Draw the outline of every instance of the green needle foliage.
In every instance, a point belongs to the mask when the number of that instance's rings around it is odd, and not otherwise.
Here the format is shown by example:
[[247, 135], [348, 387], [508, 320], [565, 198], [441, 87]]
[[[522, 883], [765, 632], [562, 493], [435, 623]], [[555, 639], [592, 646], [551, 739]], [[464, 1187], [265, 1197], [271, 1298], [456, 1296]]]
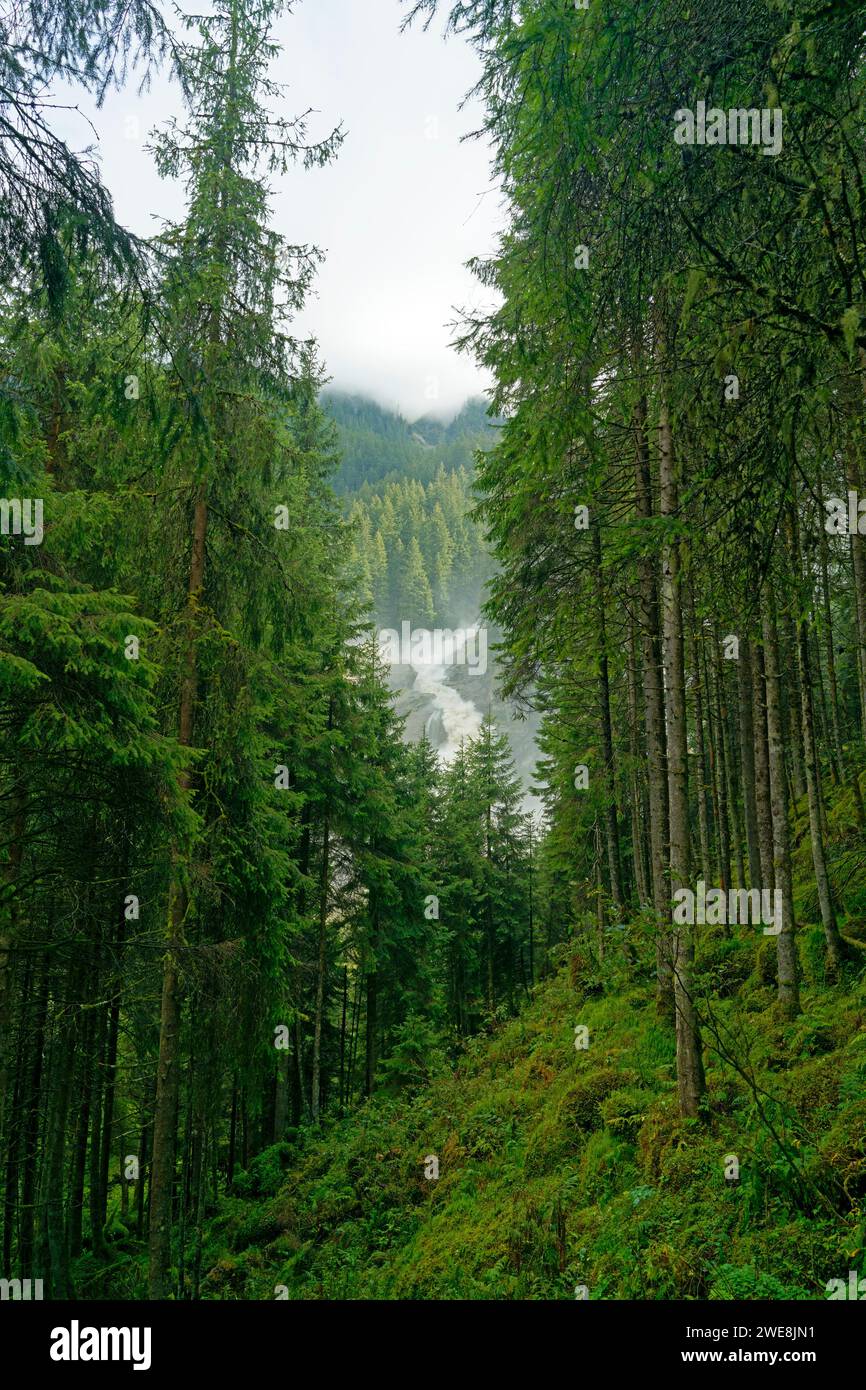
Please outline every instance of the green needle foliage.
[[[407, 20], [443, 18], [477, 50], [482, 129], [509, 215], [490, 256], [472, 263], [493, 309], [463, 317], [457, 339], [492, 376], [491, 403], [470, 402], [453, 422], [404, 420], [360, 398], [328, 393], [320, 347], [296, 332], [321, 254], [305, 240], [303, 203], [286, 237], [272, 226], [270, 184], [295, 163], [309, 171], [338, 157], [344, 134], [292, 109], [269, 74], [289, 0], [220, 0], [173, 32], [151, 4], [71, 0], [0, 7], [0, 513], [0, 1274], [43, 1281], [50, 1298], [573, 1298], [812, 1298], [863, 1263], [866, 646], [866, 135], [863, 5], [770, 0], [687, 8], [670, 0], [475, 0], [407, 4]], [[169, 62], [186, 112], [152, 137], [156, 169], [184, 189], [185, 213], [145, 245], [121, 230], [89, 156], [75, 156], [51, 129], [50, 88], [61, 81], [94, 95]], [[453, 670], [449, 695], [478, 702], [477, 736], [410, 743], [374, 628], [467, 628], [482, 612], [496, 650], [498, 689]], [[495, 718], [506, 699], [540, 719], [535, 802]], [[402, 691], [411, 717], [424, 710], [422, 680]]]

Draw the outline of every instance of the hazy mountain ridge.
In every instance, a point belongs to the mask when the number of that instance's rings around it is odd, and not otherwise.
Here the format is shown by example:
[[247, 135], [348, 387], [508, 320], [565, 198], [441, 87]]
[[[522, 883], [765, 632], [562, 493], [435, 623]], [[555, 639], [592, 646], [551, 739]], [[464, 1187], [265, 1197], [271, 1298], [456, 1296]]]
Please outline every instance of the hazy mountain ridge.
[[338, 494], [345, 494], [401, 477], [431, 483], [441, 464], [448, 472], [463, 467], [473, 470], [475, 450], [490, 448], [495, 441], [496, 421], [489, 417], [487, 402], [481, 397], [469, 399], [452, 419], [447, 421], [428, 414], [413, 422], [364, 395], [329, 390], [322, 394], [321, 401], [326, 413], [336, 423], [341, 461], [331, 483]]

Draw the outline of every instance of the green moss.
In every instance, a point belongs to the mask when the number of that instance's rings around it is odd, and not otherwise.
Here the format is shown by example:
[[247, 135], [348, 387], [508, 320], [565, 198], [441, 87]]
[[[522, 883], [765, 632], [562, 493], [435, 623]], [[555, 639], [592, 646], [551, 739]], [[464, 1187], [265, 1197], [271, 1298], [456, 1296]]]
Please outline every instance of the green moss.
[[[561, 970], [537, 988], [523, 1015], [468, 1043], [455, 1068], [436, 1073], [416, 1095], [374, 1098], [339, 1122], [263, 1153], [239, 1179], [206, 1231], [204, 1297], [273, 1299], [276, 1286], [285, 1284], [292, 1299], [573, 1299], [575, 1284], [587, 1284], [591, 1298], [704, 1299], [825, 1298], [825, 1282], [861, 1256], [866, 1240], [866, 978], [851, 964], [843, 987], [824, 981], [824, 941], [820, 926], [800, 929], [803, 1012], [790, 1023], [779, 1018], [775, 997], [776, 942], [766, 937], [712, 938], [702, 946], [696, 980], [700, 1008], [713, 1017], [705, 1033], [708, 1107], [701, 1121], [682, 1121], [677, 1108], [674, 1028], [657, 1014], [651, 973], [627, 977], [613, 951], [600, 963], [586, 944], [562, 952]], [[439, 1157], [439, 1180], [425, 1180], [422, 1161], [428, 1153]], [[589, 1050], [573, 1048], [576, 1022], [589, 1028]], [[739, 1156], [739, 1181], [725, 1180], [725, 1157]]]
[[558, 1123], [564, 1128], [577, 1133], [590, 1131], [598, 1127], [601, 1121], [601, 1102], [615, 1090], [622, 1080], [615, 1070], [606, 1068], [588, 1074], [570, 1087], [560, 1102], [557, 1114]]
[[654, 1098], [651, 1092], [635, 1087], [622, 1087], [614, 1090], [603, 1100], [599, 1108], [601, 1118], [605, 1127], [614, 1135], [631, 1143], [635, 1142], [644, 1122], [649, 1108]]

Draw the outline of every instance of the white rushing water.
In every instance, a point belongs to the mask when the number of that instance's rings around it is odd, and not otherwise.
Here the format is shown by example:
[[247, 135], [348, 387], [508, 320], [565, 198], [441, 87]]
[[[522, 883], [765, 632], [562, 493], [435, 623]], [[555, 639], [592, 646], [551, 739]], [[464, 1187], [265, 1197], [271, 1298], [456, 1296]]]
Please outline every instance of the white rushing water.
[[425, 698], [429, 705], [425, 728], [426, 737], [444, 763], [450, 763], [459, 752], [461, 743], [477, 736], [482, 726], [482, 712], [472, 703], [447, 684], [447, 669], [443, 666], [414, 662], [412, 666], [415, 676], [412, 692]]

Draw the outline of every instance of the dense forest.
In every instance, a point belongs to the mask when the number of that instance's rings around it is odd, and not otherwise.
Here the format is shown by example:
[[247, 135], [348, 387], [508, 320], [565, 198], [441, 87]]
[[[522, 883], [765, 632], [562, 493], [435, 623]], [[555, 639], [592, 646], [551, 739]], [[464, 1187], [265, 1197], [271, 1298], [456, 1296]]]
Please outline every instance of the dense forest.
[[[409, 0], [406, 24], [442, 22], [476, 52], [483, 127], [509, 220], [492, 254], [472, 264], [494, 307], [461, 316], [454, 337], [493, 377], [490, 402], [412, 424], [367, 400], [326, 390], [327, 345], [293, 336], [320, 259], [299, 218], [290, 242], [273, 227], [270, 184], [294, 162], [309, 170], [341, 157], [342, 127], [315, 141], [270, 76], [281, 0], [221, 0], [180, 28], [151, 0], [32, 0], [0, 9], [0, 464], [3, 474], [0, 604], [0, 1221], [4, 1280], [42, 1279], [48, 1298], [823, 1299], [866, 1273], [866, 79], [866, 3], [770, 0], [696, 8], [634, 0]], [[490, 712], [450, 760], [405, 735], [377, 644], [376, 626], [451, 627], [476, 620], [480, 606], [496, 641], [501, 697], [540, 716], [536, 818], [507, 737]], [[97, 166], [56, 135], [46, 91], [60, 81], [97, 96], [160, 65], [175, 75], [187, 112], [151, 137], [156, 168], [185, 188], [186, 214], [145, 242], [119, 228]]]
[[351, 396], [328, 388], [322, 394], [322, 405], [336, 425], [339, 462], [330, 480], [335, 493], [342, 494], [367, 490], [387, 481], [396, 482], [411, 479], [427, 484], [432, 483], [439, 471], [472, 470], [476, 451], [489, 446], [494, 423], [488, 417], [488, 406], [484, 400], [470, 400], [451, 421], [425, 416], [413, 423], [363, 396]]
[[471, 479], [465, 470], [448, 473], [441, 467], [432, 483], [425, 486], [414, 478], [383, 484], [374, 493], [366, 489], [353, 496], [348, 518], [354, 526], [351, 555], [359, 598], [383, 627], [397, 627], [407, 614], [417, 625], [446, 627], [458, 608], [467, 620], [476, 618], [492, 568], [480, 530], [469, 514], [473, 501]]

